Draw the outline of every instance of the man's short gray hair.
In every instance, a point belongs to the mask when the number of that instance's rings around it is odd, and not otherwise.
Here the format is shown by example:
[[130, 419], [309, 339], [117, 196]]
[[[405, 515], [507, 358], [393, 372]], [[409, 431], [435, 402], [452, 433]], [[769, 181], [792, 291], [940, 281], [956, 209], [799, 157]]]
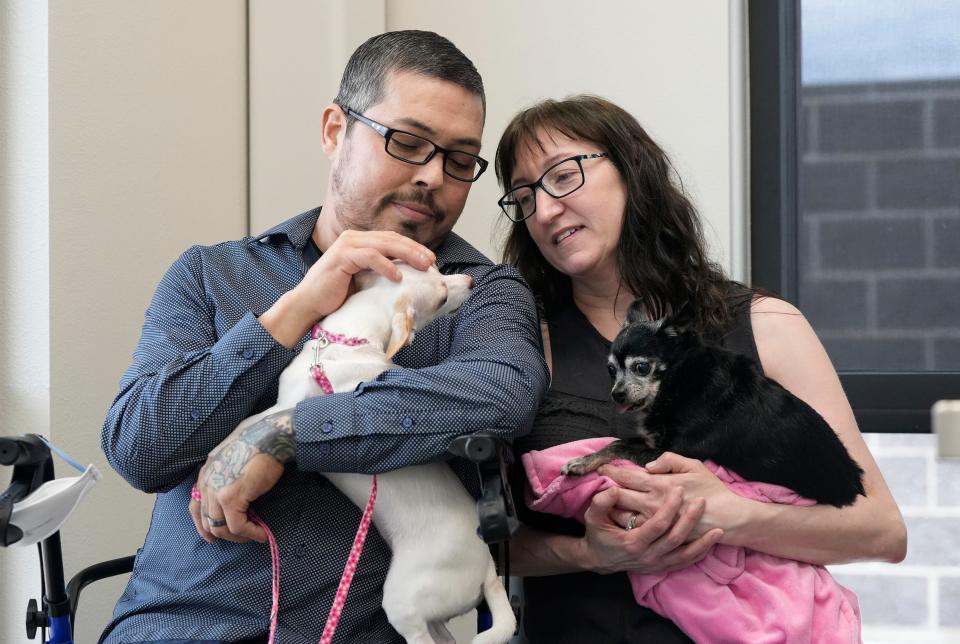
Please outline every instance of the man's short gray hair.
[[485, 115], [485, 96], [481, 76], [470, 59], [449, 40], [433, 32], [416, 30], [388, 32], [372, 37], [359, 46], [349, 59], [343, 74], [338, 93], [334, 102], [345, 109], [349, 108], [361, 113], [382, 100], [387, 76], [392, 72], [410, 72], [454, 83], [481, 98]]

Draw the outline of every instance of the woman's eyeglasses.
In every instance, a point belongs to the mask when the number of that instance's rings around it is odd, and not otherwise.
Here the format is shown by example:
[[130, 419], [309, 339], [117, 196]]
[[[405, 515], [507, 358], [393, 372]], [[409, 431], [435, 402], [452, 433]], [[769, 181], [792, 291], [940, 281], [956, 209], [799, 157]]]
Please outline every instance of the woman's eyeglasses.
[[546, 170], [536, 182], [517, 187], [506, 193], [498, 202], [504, 214], [513, 222], [521, 222], [533, 215], [536, 210], [536, 188], [542, 188], [545, 193], [555, 198], [565, 197], [583, 186], [585, 179], [582, 160], [608, 157], [608, 152], [578, 155], [561, 160]]

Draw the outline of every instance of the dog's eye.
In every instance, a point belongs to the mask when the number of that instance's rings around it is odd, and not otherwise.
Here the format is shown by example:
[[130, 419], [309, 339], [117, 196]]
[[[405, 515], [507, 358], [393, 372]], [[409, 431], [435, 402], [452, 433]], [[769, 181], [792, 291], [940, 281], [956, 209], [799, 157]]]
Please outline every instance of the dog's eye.
[[635, 375], [640, 376], [647, 376], [651, 371], [651, 366], [649, 362], [641, 360], [639, 360], [631, 364], [631, 370]]
[[607, 365], [607, 369], [610, 376], [615, 377], [616, 373], [616, 367], [613, 363], [608, 363]]

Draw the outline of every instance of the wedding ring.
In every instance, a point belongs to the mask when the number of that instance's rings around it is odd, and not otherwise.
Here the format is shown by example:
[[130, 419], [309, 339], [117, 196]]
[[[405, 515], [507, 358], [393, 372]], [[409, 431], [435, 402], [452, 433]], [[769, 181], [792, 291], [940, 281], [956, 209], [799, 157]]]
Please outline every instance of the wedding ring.
[[635, 528], [639, 515], [638, 513], [632, 513], [628, 520], [626, 525], [625, 530], [629, 531]]
[[208, 516], [206, 518], [208, 523], [210, 527], [224, 527], [228, 524], [225, 519], [216, 519], [212, 517]]

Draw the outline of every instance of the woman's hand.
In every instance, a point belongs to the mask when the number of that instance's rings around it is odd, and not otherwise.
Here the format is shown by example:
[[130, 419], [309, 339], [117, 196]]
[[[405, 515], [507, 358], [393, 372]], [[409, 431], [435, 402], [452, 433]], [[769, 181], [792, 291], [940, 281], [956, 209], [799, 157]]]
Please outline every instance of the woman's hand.
[[649, 507], [664, 486], [681, 488], [685, 499], [700, 499], [705, 505], [696, 524], [690, 532], [690, 538], [699, 537], [719, 528], [730, 538], [743, 524], [749, 512], [750, 501], [735, 494], [699, 460], [683, 457], [674, 453], [667, 452], [641, 470], [606, 465], [599, 470], [601, 474], [607, 476], [625, 488], [624, 495], [633, 502], [633, 506]]
[[581, 555], [589, 569], [604, 574], [622, 571], [635, 571], [646, 574], [664, 573], [691, 565], [702, 559], [724, 533], [718, 529], [710, 530], [693, 540], [693, 533], [704, 512], [704, 500], [699, 498], [684, 500], [683, 489], [656, 482], [653, 486], [633, 480], [638, 489], [630, 490], [611, 488], [595, 495], [585, 515], [586, 534], [581, 541]]

